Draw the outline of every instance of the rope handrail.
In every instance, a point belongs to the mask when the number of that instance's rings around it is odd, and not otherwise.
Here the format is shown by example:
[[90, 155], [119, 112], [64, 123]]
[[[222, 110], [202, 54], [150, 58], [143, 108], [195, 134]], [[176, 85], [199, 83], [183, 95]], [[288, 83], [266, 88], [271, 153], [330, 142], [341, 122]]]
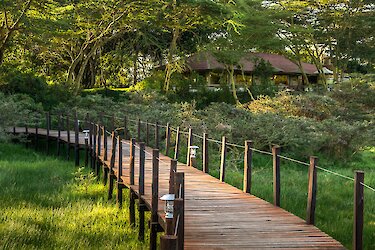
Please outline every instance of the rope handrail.
[[372, 187], [364, 183], [360, 182], [361, 185], [365, 187], [374, 192], [375, 192], [375, 188]]
[[316, 168], [326, 172], [340, 177], [351, 181], [354, 181], [354, 178], [343, 175], [327, 169], [317, 166], [316, 167]]

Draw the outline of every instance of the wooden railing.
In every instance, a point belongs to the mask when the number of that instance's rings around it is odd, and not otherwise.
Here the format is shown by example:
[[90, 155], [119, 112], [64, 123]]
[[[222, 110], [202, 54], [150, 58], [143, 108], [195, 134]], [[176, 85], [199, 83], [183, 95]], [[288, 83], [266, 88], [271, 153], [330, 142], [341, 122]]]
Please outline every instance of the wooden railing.
[[[122, 171], [122, 149], [124, 140], [129, 140], [130, 154], [129, 167], [130, 175], [130, 199], [129, 197], [130, 224], [135, 225], [135, 199], [139, 198], [139, 220], [144, 222], [144, 214], [147, 209], [145, 202], [142, 198], [144, 194], [144, 168], [146, 151], [144, 147], [153, 144], [152, 159], [152, 171], [153, 175], [152, 184], [151, 230], [150, 241], [151, 249], [156, 249], [156, 236], [160, 228], [158, 220], [158, 173], [160, 145], [160, 129], [164, 129], [165, 155], [170, 155], [172, 146], [174, 150], [174, 160], [171, 161], [170, 192], [174, 192], [176, 198], [174, 205], [175, 210], [173, 220], [166, 220], [165, 234], [161, 239], [162, 249], [182, 249], [184, 233], [184, 194], [178, 191], [178, 187], [184, 188], [184, 173], [178, 173], [176, 167], [181, 145], [181, 135], [185, 135], [187, 139], [187, 146], [186, 164], [195, 168], [195, 159], [191, 158], [190, 150], [195, 138], [202, 140], [202, 172], [210, 173], [208, 145], [210, 141], [221, 145], [221, 155], [219, 180], [225, 183], [226, 173], [228, 146], [244, 149], [244, 167], [243, 192], [251, 194], [252, 188], [252, 169], [253, 153], [256, 152], [272, 156], [273, 160], [273, 202], [275, 206], [280, 206], [280, 159], [288, 160], [308, 167], [308, 196], [306, 212], [306, 224], [315, 224], [315, 213], [317, 190], [317, 174], [319, 170], [341, 175], [317, 166], [318, 157], [310, 156], [310, 164], [286, 157], [281, 155], [281, 148], [276, 145], [272, 147], [272, 152], [267, 152], [254, 148], [251, 140], [244, 141], [244, 146], [229, 143], [224, 135], [221, 141], [210, 138], [206, 132], [201, 136], [193, 133], [193, 127], [186, 131], [181, 131], [180, 127], [174, 128], [169, 124], [161, 125], [157, 122], [152, 123], [138, 119], [130, 119], [126, 116], [121, 119], [114, 116], [108, 116], [101, 114], [99, 122], [93, 122], [87, 113], [83, 120], [79, 120], [76, 112], [73, 116], [66, 114], [52, 115], [46, 112], [44, 122], [37, 122], [35, 126], [35, 135], [34, 139], [35, 147], [38, 147], [39, 139], [39, 129], [43, 126], [46, 130], [46, 152], [50, 153], [50, 133], [52, 126], [57, 127], [57, 155], [61, 155], [61, 147], [64, 143], [61, 137], [62, 131], [66, 131], [67, 138], [66, 145], [67, 154], [65, 158], [70, 159], [71, 149], [74, 149], [75, 161], [76, 166], [80, 165], [80, 150], [85, 150], [85, 165], [89, 165], [96, 174], [100, 177], [100, 168], [103, 168], [103, 183], [108, 185], [108, 199], [112, 198], [114, 184], [116, 180], [118, 208], [122, 208], [122, 189], [127, 186], [121, 181]], [[363, 227], [364, 187], [375, 190], [364, 183], [364, 173], [360, 171], [355, 171], [355, 178], [345, 177], [354, 181], [355, 194], [354, 199], [353, 249], [362, 249]], [[135, 184], [134, 175], [135, 154], [136, 148], [140, 151], [138, 190], [133, 190], [131, 186]], [[79, 142], [79, 134], [82, 129], [87, 129], [89, 133], [82, 148]], [[108, 156], [108, 144], [107, 139], [110, 134], [112, 149], [109, 166], [105, 166]], [[144, 241], [144, 225], [142, 222], [139, 227], [139, 239]], [[30, 127], [27, 123], [24, 127], [27, 134]], [[170, 138], [175, 133], [174, 146]], [[72, 127], [74, 131], [74, 142], [71, 137]], [[117, 158], [118, 166], [114, 166]], [[145, 131], [142, 135], [142, 125]], [[150, 132], [152, 126], [155, 132]], [[16, 127], [13, 131], [16, 135]], [[50, 119], [55, 116], [55, 120]], [[133, 129], [130, 128], [133, 123]]]

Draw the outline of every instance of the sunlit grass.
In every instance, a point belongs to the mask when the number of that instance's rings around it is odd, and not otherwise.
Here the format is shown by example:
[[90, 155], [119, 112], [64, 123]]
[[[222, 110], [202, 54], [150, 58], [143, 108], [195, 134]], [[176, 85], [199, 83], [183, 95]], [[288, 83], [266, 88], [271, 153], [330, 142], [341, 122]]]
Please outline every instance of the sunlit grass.
[[105, 200], [106, 188], [95, 181], [88, 184], [86, 189], [74, 181], [74, 174], [77, 170], [72, 163], [46, 156], [24, 148], [19, 145], [0, 144], [0, 182], [1, 186], [0, 197], [0, 248], [5, 249], [142, 249], [147, 248], [147, 238], [144, 244], [137, 240], [137, 230], [129, 225], [129, 221], [126, 202], [122, 211], [116, 208], [115, 202]]

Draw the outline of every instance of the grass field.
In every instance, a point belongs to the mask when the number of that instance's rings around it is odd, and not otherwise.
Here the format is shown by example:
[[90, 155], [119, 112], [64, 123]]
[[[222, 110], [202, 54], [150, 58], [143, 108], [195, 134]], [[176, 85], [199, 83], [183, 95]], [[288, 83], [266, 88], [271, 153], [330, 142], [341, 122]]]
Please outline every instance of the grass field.
[[148, 238], [143, 244], [137, 240], [137, 230], [129, 225], [129, 220], [125, 202], [123, 210], [117, 209], [114, 201], [107, 201], [105, 195], [107, 190], [95, 180], [82, 181], [83, 177], [88, 177], [87, 171], [78, 171], [72, 162], [56, 159], [23, 147], [22, 145], [0, 144], [0, 226], [0, 249], [144, 249], [148, 247]]

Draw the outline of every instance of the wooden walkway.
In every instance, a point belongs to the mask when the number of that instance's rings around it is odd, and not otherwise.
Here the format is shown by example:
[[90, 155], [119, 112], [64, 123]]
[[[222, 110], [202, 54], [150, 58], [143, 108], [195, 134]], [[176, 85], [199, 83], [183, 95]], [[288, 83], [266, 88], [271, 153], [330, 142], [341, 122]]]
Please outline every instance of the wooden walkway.
[[[345, 249], [341, 244], [314, 226], [307, 225], [305, 221], [294, 215], [255, 196], [245, 193], [238, 189], [194, 168], [178, 163], [177, 170], [185, 173], [185, 224], [184, 229], [185, 233], [184, 244], [185, 249], [287, 249], [297, 248], [306, 249]], [[139, 149], [136, 149], [135, 166], [135, 184], [130, 186], [129, 169], [129, 141], [122, 140], [123, 169], [121, 178], [124, 185], [131, 189], [138, 198]], [[146, 147], [145, 176], [145, 194], [140, 197], [150, 211], [151, 208], [152, 193], [151, 189], [152, 171], [152, 149]], [[170, 158], [160, 154], [159, 169], [159, 196], [169, 193]], [[159, 200], [159, 225], [165, 229], [165, 221], [163, 209], [164, 203]], [[85, 144], [84, 133], [79, 133], [79, 143], [82, 148]], [[67, 131], [61, 131], [61, 140], [67, 143]], [[57, 138], [59, 132], [51, 130], [49, 134], [50, 138]], [[103, 152], [101, 158], [104, 164], [108, 166], [111, 152], [108, 150], [108, 161], [103, 160]], [[44, 129], [39, 129], [38, 134], [45, 137], [48, 132]], [[16, 133], [24, 133], [26, 128], [16, 128]], [[35, 135], [35, 129], [29, 128], [27, 133]], [[111, 140], [108, 136], [108, 148], [111, 149]], [[118, 168], [114, 168], [116, 176]], [[74, 130], [70, 133], [74, 136]]]

